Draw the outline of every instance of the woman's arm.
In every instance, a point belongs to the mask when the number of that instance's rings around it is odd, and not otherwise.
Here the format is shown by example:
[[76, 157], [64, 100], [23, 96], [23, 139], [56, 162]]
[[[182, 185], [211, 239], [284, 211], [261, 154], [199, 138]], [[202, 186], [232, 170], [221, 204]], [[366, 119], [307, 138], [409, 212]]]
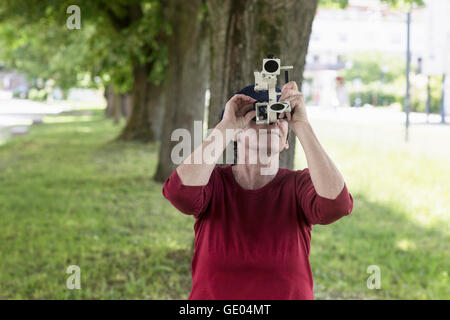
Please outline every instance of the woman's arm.
[[291, 128], [299, 140], [305, 153], [312, 182], [317, 193], [324, 198], [335, 199], [344, 188], [344, 180], [341, 174], [331, 159], [324, 150], [316, 136], [307, 118], [303, 95], [299, 92], [295, 82], [292, 81], [283, 86], [281, 100], [290, 101], [294, 112], [292, 115], [289, 113], [285, 114]]
[[[253, 107], [254, 99], [245, 95], [240, 94], [236, 94], [226, 104], [223, 118], [220, 123], [216, 126], [206, 140], [200, 146], [195, 149], [193, 153], [180, 164], [176, 169], [182, 183], [188, 186], [203, 186], [207, 184], [217, 161], [230, 141], [234, 139], [234, 134], [240, 129], [244, 128], [255, 115], [256, 113], [254, 110], [250, 111]], [[207, 150], [214, 150], [214, 152], [204, 152]], [[231, 134], [226, 132], [232, 130]]]
[[299, 140], [305, 153], [309, 170], [314, 187], [319, 195], [325, 198], [334, 199], [340, 194], [344, 187], [344, 180], [341, 174], [331, 159], [327, 154], [316, 137], [311, 126], [308, 122], [297, 122], [292, 125], [292, 129]]
[[[199, 146], [195, 149], [193, 153], [180, 164], [176, 169], [181, 180], [184, 185], [193, 186], [202, 186], [207, 184], [218, 159], [223, 152], [225, 148], [232, 139], [233, 138], [226, 135], [226, 130], [231, 128], [225, 123], [220, 122], [213, 130], [206, 140]], [[206, 154], [204, 157], [204, 150], [207, 149], [213, 148], [214, 152], [213, 156], [206, 159]]]

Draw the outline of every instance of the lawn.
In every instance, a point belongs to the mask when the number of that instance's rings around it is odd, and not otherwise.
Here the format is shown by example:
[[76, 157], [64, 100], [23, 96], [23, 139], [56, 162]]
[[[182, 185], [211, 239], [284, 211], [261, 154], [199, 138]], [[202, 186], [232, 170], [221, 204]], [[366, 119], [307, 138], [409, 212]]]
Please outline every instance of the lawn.
[[[329, 226], [317, 226], [313, 228], [311, 256], [311, 262], [315, 280], [316, 298], [397, 299], [450, 299], [448, 275], [450, 268], [450, 240], [449, 233], [450, 211], [450, 127], [419, 125], [410, 129], [410, 142], [404, 143], [404, 128], [392, 125], [337, 123], [330, 121], [312, 121], [321, 141], [342, 172], [355, 201], [353, 214]], [[371, 265], [378, 265], [381, 271], [381, 290], [368, 290], [366, 283], [368, 277], [367, 268]], [[307, 165], [304, 157], [299, 151], [297, 165], [301, 168]]]
[[[28, 135], [15, 138], [0, 147], [0, 299], [55, 299], [186, 299], [190, 289], [190, 262], [192, 254], [193, 219], [176, 211], [161, 195], [161, 184], [153, 182], [151, 178], [156, 166], [157, 146], [113, 141], [121, 129], [102, 117], [102, 111], [94, 110], [91, 115], [49, 117], [43, 124], [33, 127]], [[355, 208], [351, 215], [330, 226], [313, 227], [311, 262], [315, 280], [315, 294], [317, 299], [342, 298], [384, 299], [397, 298], [425, 299], [450, 298], [448, 275], [450, 268], [449, 244], [450, 166], [446, 156], [419, 157], [420, 152], [403, 147], [390, 147], [375, 139], [368, 145], [366, 136], [358, 134], [371, 129], [354, 126], [347, 130], [318, 121], [315, 126], [322, 141], [340, 168], [355, 199]], [[66, 289], [67, 269], [68, 265], [78, 265], [81, 270], [81, 290]], [[371, 265], [379, 265], [381, 272], [381, 290], [369, 290], [366, 285], [367, 269]], [[306, 162], [299, 151], [297, 167], [304, 167]]]

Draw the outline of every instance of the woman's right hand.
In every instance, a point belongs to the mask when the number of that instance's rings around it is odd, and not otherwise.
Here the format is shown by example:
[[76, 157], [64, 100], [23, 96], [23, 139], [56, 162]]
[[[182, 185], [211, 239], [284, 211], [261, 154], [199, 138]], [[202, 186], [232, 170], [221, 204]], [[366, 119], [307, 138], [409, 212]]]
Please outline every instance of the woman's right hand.
[[234, 129], [241, 129], [245, 128], [252, 119], [256, 116], [256, 111], [250, 109], [254, 108], [254, 103], [256, 100], [246, 95], [242, 94], [235, 94], [226, 104], [223, 117], [221, 122], [224, 123], [226, 127]]

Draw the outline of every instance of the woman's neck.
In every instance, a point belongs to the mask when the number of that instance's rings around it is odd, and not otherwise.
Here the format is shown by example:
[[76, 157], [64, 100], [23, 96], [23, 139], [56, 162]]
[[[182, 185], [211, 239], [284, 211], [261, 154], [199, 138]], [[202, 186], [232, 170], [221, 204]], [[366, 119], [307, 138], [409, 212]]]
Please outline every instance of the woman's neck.
[[277, 173], [279, 168], [279, 158], [277, 157], [270, 160], [268, 164], [263, 164], [259, 163], [257, 164], [239, 163], [233, 166], [232, 167], [233, 174], [236, 181], [239, 185], [245, 189], [249, 190], [253, 190], [261, 188], [273, 180]]

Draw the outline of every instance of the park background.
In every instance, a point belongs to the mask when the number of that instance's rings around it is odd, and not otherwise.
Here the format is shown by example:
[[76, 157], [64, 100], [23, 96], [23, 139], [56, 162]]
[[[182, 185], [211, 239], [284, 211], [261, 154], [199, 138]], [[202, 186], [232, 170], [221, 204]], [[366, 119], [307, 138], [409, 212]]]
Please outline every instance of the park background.
[[[311, 257], [316, 299], [449, 299], [450, 138], [449, 113], [450, 89], [444, 75], [450, 70], [450, 8], [447, 1], [308, 0], [288, 1], [248, 0], [141, 0], [95, 1], [3, 0], [0, 5], [0, 299], [186, 299], [189, 293], [194, 219], [178, 212], [161, 196], [162, 183], [172, 170], [170, 133], [177, 128], [192, 130], [194, 120], [205, 120], [205, 128], [214, 126], [229, 95], [253, 81], [253, 70], [261, 70], [262, 58], [271, 53], [281, 58], [284, 65], [294, 65], [293, 77], [305, 93], [309, 118], [322, 144], [340, 169], [355, 200], [353, 214], [331, 225], [313, 227]], [[299, 145], [283, 155], [283, 166], [302, 170], [307, 164]], [[75, 264], [81, 269], [81, 290], [70, 290], [66, 287], [67, 267]], [[367, 288], [368, 266], [377, 265], [381, 271], [381, 289]], [[407, 60], [407, 19], [410, 11], [410, 54]], [[409, 126], [406, 132], [406, 110]]]

